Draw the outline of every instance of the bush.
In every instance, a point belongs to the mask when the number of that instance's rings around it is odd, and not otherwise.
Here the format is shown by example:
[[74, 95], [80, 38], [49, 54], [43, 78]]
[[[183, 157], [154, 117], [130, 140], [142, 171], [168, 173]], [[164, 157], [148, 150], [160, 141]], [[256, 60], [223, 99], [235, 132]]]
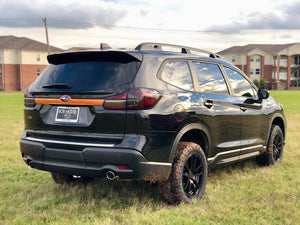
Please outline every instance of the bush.
[[260, 87], [261, 89], [265, 89], [266, 87], [266, 83], [264, 77], [261, 77], [260, 80]]
[[260, 80], [255, 79], [253, 82], [259, 89], [265, 89], [266, 87], [266, 83], [264, 77], [261, 77]]
[[254, 78], [253, 82], [259, 89], [260, 83], [256, 78], [255, 80]]

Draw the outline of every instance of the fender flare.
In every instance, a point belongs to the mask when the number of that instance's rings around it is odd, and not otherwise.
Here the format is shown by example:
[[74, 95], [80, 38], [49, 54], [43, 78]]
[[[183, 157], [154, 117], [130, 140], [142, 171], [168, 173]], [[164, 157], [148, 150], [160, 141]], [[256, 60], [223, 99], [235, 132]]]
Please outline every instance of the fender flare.
[[210, 136], [208, 130], [205, 125], [204, 125], [200, 123], [193, 123], [185, 126], [178, 132], [173, 142], [169, 158], [169, 162], [172, 163], [173, 161], [174, 156], [178, 145], [181, 139], [188, 131], [193, 130], [199, 130], [205, 134], [207, 138], [208, 146], [208, 151], [210, 151], [210, 145], [211, 141]]
[[280, 118], [283, 122], [284, 128], [284, 130], [282, 131], [284, 135], [284, 141], [286, 138], [286, 133], [287, 129], [286, 124], [286, 120], [282, 114], [277, 112], [278, 113], [274, 113], [271, 118], [270, 120], [268, 132], [267, 141], [268, 143], [269, 136], [271, 131], [272, 125], [274, 121], [276, 118]]

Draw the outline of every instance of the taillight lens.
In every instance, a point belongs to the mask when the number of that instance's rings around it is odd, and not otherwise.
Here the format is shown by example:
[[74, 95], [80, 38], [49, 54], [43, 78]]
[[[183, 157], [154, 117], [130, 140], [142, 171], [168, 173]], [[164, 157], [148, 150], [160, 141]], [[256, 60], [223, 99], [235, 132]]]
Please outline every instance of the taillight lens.
[[126, 105], [127, 93], [123, 93], [123, 94], [110, 97], [106, 99], [105, 98], [104, 104], [104, 108], [107, 109], [126, 109]]
[[107, 98], [104, 103], [104, 108], [107, 109], [129, 109], [133, 110], [144, 109], [150, 109], [154, 107], [160, 99], [161, 98], [161, 94], [157, 91], [152, 89], [138, 88], [132, 88], [125, 92], [125, 93]]
[[34, 96], [27, 91], [29, 90], [26, 90], [24, 94], [24, 103], [25, 107], [34, 107], [36, 105], [35, 102]]

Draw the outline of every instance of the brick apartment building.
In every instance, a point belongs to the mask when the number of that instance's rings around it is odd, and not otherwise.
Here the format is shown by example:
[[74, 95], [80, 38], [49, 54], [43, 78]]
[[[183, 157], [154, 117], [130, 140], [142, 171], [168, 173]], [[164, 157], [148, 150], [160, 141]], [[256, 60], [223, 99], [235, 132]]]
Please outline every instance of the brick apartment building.
[[[47, 45], [43, 43], [25, 37], [7, 36], [0, 36], [0, 90], [11, 91], [25, 91], [30, 85], [40, 74], [45, 68], [48, 64], [47, 59]], [[51, 46], [50, 49], [51, 53], [56, 53], [61, 52], [64, 50]]]
[[260, 80], [261, 77], [264, 77], [268, 89], [279, 90], [300, 90], [300, 43], [294, 43], [290, 44], [275, 45], [267, 44], [251, 44], [243, 46], [233, 46], [218, 53], [238, 67], [253, 80], [255, 79]]

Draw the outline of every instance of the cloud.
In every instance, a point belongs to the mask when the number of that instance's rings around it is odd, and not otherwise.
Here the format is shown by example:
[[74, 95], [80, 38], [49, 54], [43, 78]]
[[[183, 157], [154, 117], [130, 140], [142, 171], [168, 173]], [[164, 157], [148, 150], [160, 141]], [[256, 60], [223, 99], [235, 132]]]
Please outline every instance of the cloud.
[[28, 0], [5, 0], [0, 2], [0, 11], [4, 12], [0, 18], [0, 26], [5, 27], [40, 27], [44, 25], [40, 18], [48, 17], [48, 26], [59, 28], [86, 29], [98, 25], [110, 28], [110, 26], [114, 26], [118, 21], [125, 17], [128, 12], [127, 8], [115, 2], [110, 2], [95, 0], [81, 1], [83, 0], [54, 0], [50, 1]]
[[203, 31], [208, 32], [213, 32], [227, 34], [237, 33], [244, 30], [260, 30], [264, 29], [275, 30], [281, 30], [300, 29], [300, 16], [299, 12], [300, 8], [300, 2], [295, 2], [295, 3], [288, 5], [287, 4], [276, 10], [271, 11], [263, 12], [254, 11], [249, 13], [243, 14], [239, 14], [238, 18], [235, 19], [229, 24], [220, 25], [220, 24], [210, 26]]

